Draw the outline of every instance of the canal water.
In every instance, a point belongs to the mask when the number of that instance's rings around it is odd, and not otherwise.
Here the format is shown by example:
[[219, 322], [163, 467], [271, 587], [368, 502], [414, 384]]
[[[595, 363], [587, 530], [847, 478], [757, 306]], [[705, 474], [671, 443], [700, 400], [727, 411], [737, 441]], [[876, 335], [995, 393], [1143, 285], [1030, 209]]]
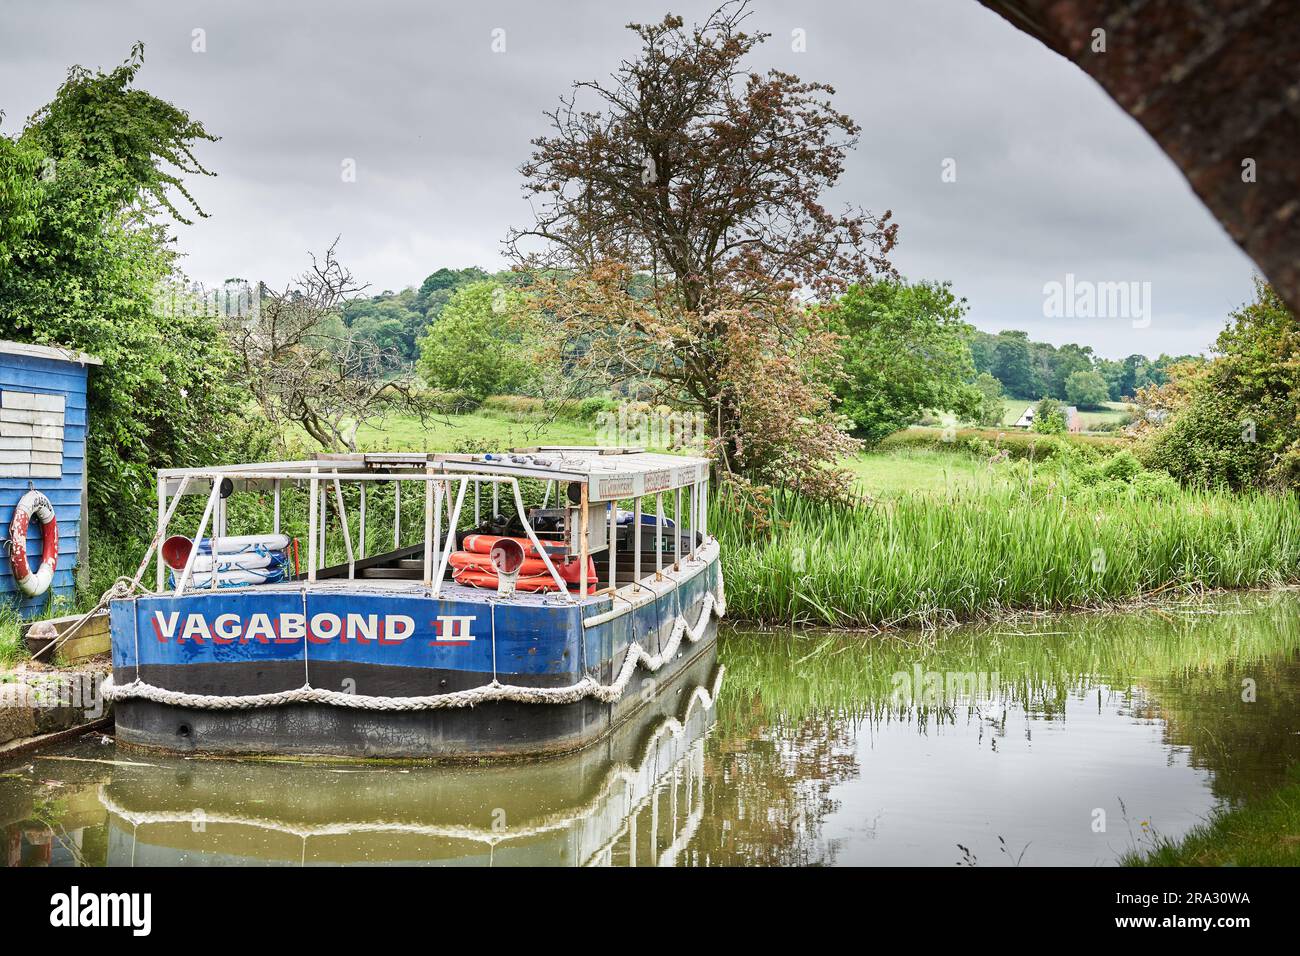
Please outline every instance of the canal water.
[[97, 735], [0, 767], [0, 858], [9, 865], [316, 864], [555, 865], [1115, 865], [1124, 853], [1181, 835], [1216, 810], [1268, 793], [1300, 757], [1300, 595], [1276, 592], [1170, 605], [1137, 614], [1048, 616], [930, 635], [722, 632], [716, 661], [706, 660], [661, 694], [644, 718], [583, 754], [530, 764], [459, 767], [378, 766], [183, 759], [133, 752]]

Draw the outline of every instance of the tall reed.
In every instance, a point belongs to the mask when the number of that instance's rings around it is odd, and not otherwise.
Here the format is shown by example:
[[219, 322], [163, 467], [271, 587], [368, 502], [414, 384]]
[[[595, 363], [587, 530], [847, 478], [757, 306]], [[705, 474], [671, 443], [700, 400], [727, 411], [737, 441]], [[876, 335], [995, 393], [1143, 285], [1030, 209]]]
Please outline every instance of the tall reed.
[[710, 529], [721, 540], [729, 613], [755, 623], [857, 627], [941, 624], [984, 617], [1011, 609], [1057, 610], [1141, 599], [1159, 592], [1275, 586], [1300, 581], [1300, 512], [1296, 496], [1185, 491], [1160, 501], [1129, 493], [1101, 501], [1027, 493], [1014, 487], [996, 486], [938, 496], [915, 494], [845, 506], [816, 503], [787, 490], [776, 492], [764, 523], [723, 493], [711, 504]]

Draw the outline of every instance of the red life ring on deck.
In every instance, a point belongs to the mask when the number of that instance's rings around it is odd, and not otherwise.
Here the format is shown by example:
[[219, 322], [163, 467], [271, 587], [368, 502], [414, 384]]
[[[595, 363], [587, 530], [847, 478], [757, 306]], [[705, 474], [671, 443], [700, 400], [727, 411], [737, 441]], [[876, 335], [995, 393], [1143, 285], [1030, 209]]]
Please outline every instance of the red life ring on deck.
[[[504, 540], [503, 536], [479, 534], [469, 534], [464, 537], [462, 546], [467, 552], [489, 555], [493, 546], [497, 541]], [[524, 552], [526, 559], [533, 559], [541, 563], [540, 556], [537, 549], [527, 537], [515, 537], [510, 539], [520, 544]], [[550, 542], [552, 548], [548, 550], [548, 556], [554, 557], [556, 551], [562, 551], [564, 547], [561, 542]]]
[[[475, 569], [495, 573], [490, 555], [477, 553], [471, 551], [459, 550], [449, 554], [449, 564], [456, 569]], [[537, 558], [525, 558], [519, 570], [521, 575], [525, 577], [543, 575], [550, 575], [543, 561]], [[556, 560], [554, 564], [564, 578], [567, 566]], [[577, 564], [573, 561], [573, 574], [577, 572]], [[573, 577], [573, 582], [578, 579]]]
[[[507, 537], [481, 534], [469, 534], [462, 541], [463, 550], [454, 551], [449, 556], [453, 580], [461, 584], [483, 588], [497, 588], [498, 580], [490, 555], [493, 545]], [[515, 587], [520, 591], [540, 592], [560, 590], [551, 576], [537, 549], [528, 538], [509, 538], [521, 545], [525, 555]], [[571, 589], [580, 587], [581, 568], [577, 557], [564, 562], [548, 550], [558, 575]], [[588, 593], [595, 590], [596, 575], [594, 562], [588, 559]], [[560, 551], [564, 546], [559, 542], [547, 542]]]
[[[495, 589], [498, 585], [498, 576], [493, 572], [466, 567], [453, 569], [452, 576], [456, 583], [474, 587]], [[551, 592], [560, 590], [549, 573], [544, 575], [521, 577], [517, 579], [515, 586], [517, 591], [534, 592]], [[597, 584], [592, 583], [588, 585], [588, 593], [594, 593]], [[579, 586], [573, 585], [575, 589]]]
[[[12, 573], [21, 591], [28, 596], [38, 596], [50, 588], [58, 559], [59, 535], [54, 508], [47, 496], [33, 489], [24, 494], [15, 509], [10, 527], [9, 554]], [[41, 523], [43, 540], [41, 564], [35, 574], [30, 570], [27, 554], [27, 533], [32, 517]]]

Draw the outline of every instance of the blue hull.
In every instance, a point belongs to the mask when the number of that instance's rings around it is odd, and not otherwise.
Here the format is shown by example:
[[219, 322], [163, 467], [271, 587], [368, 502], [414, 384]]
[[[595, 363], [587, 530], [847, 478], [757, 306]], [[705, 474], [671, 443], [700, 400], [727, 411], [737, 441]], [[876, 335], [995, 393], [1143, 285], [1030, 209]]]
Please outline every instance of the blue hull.
[[608, 703], [590, 697], [564, 704], [499, 700], [463, 707], [393, 711], [305, 701], [225, 711], [129, 697], [115, 703], [118, 739], [127, 744], [184, 752], [459, 759], [568, 752], [592, 743], [632, 716], [714, 643], [717, 623], [707, 612], [706, 598], [721, 588], [717, 554], [682, 571], [678, 585], [650, 601], [604, 620], [621, 602], [606, 595], [575, 602], [527, 594], [501, 601], [492, 593], [448, 584], [437, 599], [417, 585], [351, 581], [273, 585], [119, 600], [111, 606], [114, 682], [118, 687], [138, 683], [196, 697], [240, 697], [316, 688], [367, 698], [409, 698], [456, 694], [494, 682], [522, 688], [565, 688], [587, 679], [605, 687], [615, 683], [633, 641], [652, 656], [666, 649], [679, 620], [708, 622], [700, 641], [682, 641], [673, 657], [652, 673], [639, 666], [618, 700]]

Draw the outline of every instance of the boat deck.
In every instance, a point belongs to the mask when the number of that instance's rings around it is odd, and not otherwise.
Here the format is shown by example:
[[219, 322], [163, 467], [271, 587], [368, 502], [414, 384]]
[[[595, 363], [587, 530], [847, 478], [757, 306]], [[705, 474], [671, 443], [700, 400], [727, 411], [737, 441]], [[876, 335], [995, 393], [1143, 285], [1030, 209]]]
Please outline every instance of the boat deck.
[[[615, 610], [629, 610], [647, 603], [689, 581], [719, 557], [719, 546], [714, 538], [697, 547], [695, 559], [684, 555], [676, 570], [672, 564], [665, 564], [661, 572], [649, 571], [638, 582], [621, 579], [617, 591], [603, 585], [597, 593], [580, 598], [575, 594], [517, 591], [507, 599], [500, 598], [495, 590], [459, 584], [447, 577], [441, 583], [438, 600], [486, 605], [506, 601], [514, 607], [562, 607], [605, 608], [612, 604]], [[362, 577], [350, 578], [330, 576], [310, 582], [301, 577], [281, 582], [257, 585], [255, 589], [238, 589], [241, 593], [274, 594], [292, 593], [370, 595], [386, 595], [396, 597], [431, 597], [431, 588], [421, 580], [410, 578]], [[185, 592], [187, 597], [232, 594], [230, 589], [196, 589]]]
[[[304, 580], [293, 580], [257, 586], [257, 593], [291, 592], [296, 593], [304, 590], [315, 593], [381, 594], [412, 597], [429, 595], [431, 588], [419, 580], [360, 578], [332, 578], [308, 582]], [[521, 606], [545, 606], [579, 604], [583, 605], [598, 604], [608, 599], [609, 593], [592, 595], [580, 600], [571, 601], [568, 596], [554, 592], [544, 593], [517, 591], [509, 599], [511, 604]], [[494, 589], [478, 588], [457, 583], [447, 578], [441, 584], [439, 599], [484, 604], [501, 600]], [[189, 594], [203, 594], [202, 589], [188, 592]]]

